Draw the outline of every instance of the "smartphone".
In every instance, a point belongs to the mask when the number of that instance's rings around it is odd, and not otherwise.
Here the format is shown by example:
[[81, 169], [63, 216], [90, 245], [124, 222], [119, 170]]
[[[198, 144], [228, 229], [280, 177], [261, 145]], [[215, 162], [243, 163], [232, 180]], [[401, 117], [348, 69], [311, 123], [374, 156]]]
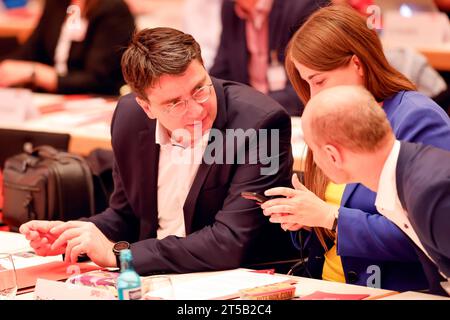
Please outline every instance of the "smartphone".
[[261, 204], [272, 198], [256, 193], [257, 192], [243, 192], [242, 191], [241, 196], [246, 199], [255, 201], [260, 204]]

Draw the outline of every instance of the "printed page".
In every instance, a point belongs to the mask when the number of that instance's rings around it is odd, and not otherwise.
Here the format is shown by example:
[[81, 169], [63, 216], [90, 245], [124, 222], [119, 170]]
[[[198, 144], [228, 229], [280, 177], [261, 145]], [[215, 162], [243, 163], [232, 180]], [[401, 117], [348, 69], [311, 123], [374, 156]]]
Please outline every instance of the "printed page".
[[[173, 278], [174, 300], [198, 300], [235, 298], [239, 296], [239, 290], [254, 287], [282, 282], [291, 280], [291, 278], [284, 276], [266, 274], [243, 270], [230, 270], [232, 271], [220, 272], [219, 274], [207, 276], [203, 276], [197, 279], [189, 280], [182, 282], [178, 282], [175, 277]], [[156, 291], [151, 293], [151, 297], [158, 297], [158, 292]]]

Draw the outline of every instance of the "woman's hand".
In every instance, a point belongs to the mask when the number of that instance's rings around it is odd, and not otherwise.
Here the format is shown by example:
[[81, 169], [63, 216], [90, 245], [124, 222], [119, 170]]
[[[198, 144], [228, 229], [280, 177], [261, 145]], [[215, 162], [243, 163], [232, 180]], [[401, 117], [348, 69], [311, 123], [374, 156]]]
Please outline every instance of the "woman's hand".
[[34, 67], [32, 62], [16, 60], [5, 60], [0, 63], [0, 87], [8, 87], [25, 84], [31, 81], [33, 76]]
[[56, 91], [58, 78], [55, 68], [41, 63], [17, 60], [5, 60], [0, 63], [0, 87], [7, 87], [24, 85], [30, 83], [37, 87], [42, 88], [49, 92], [53, 92]]
[[298, 230], [304, 226], [311, 227], [323, 227], [331, 230], [335, 218], [334, 213], [337, 207], [329, 204], [319, 198], [305, 187], [299, 180], [295, 173], [292, 178], [292, 183], [295, 189], [280, 187], [270, 189], [265, 191], [265, 195], [270, 196], [285, 196], [269, 200], [262, 204], [262, 208], [265, 215], [270, 217], [270, 222], [275, 223], [279, 223], [289, 230]]

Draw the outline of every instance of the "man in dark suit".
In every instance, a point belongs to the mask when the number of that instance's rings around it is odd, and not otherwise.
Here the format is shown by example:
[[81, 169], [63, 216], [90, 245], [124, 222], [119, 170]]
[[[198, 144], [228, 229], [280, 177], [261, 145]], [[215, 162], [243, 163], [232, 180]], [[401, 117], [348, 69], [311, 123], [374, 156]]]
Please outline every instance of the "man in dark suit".
[[[450, 152], [433, 147], [396, 140], [385, 114], [371, 94], [362, 87], [350, 86], [339, 86], [321, 92], [311, 99], [305, 109], [302, 120], [305, 141], [314, 153], [314, 160], [326, 175], [335, 183], [361, 183], [378, 194], [375, 203], [380, 212], [395, 223], [400, 229], [408, 235], [415, 245], [430, 284], [430, 291], [434, 293], [444, 293], [439, 283], [450, 276]], [[433, 267], [432, 262], [439, 268]]]
[[[403, 208], [407, 212], [413, 228], [429, 256], [438, 267], [441, 274], [446, 278], [450, 278], [450, 152], [430, 146], [405, 142], [401, 142], [401, 146], [397, 164], [396, 179], [398, 196]], [[436, 284], [441, 279], [422, 251], [419, 256], [430, 282]], [[436, 286], [438, 292], [440, 288]]]
[[313, 12], [330, 1], [318, 0], [239, 0], [235, 1], [225, 0], [222, 7], [222, 33], [220, 43], [214, 63], [210, 71], [211, 75], [220, 78], [239, 82], [251, 85], [262, 92], [269, 95], [286, 108], [290, 115], [295, 116], [301, 115], [303, 106], [292, 86], [287, 79], [284, 69], [284, 59], [285, 49], [292, 35], [308, 17]]
[[145, 29], [135, 35], [122, 60], [124, 77], [135, 93], [123, 97], [116, 108], [111, 127], [112, 143], [115, 159], [113, 172], [115, 188], [108, 210], [85, 221], [57, 222], [33, 221], [21, 226], [20, 231], [25, 234], [38, 254], [48, 255], [65, 253], [66, 260], [75, 262], [80, 253], [85, 253], [100, 266], [117, 266], [116, 255], [120, 249], [131, 247], [135, 268], [141, 275], [156, 272], [188, 272], [227, 269], [260, 262], [278, 260], [288, 257], [291, 252], [288, 235], [267, 221], [256, 202], [241, 198], [241, 192], [248, 191], [261, 193], [266, 189], [280, 184], [287, 185], [293, 165], [290, 141], [290, 118], [283, 108], [273, 100], [247, 86], [210, 77], [203, 66], [199, 46], [191, 36], [170, 28]]

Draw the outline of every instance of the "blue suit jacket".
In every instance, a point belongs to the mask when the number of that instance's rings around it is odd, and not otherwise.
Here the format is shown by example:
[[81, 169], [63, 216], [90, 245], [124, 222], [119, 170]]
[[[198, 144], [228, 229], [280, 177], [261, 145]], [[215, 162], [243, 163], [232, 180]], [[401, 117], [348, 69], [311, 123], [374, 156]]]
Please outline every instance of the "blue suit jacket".
[[[450, 152], [424, 145], [402, 142], [396, 169], [396, 181], [398, 195], [403, 207], [407, 212], [413, 228], [427, 252], [445, 276], [450, 278]], [[440, 286], [441, 276], [428, 258], [418, 249], [430, 286], [434, 293], [445, 293]]]
[[[175, 272], [179, 273], [233, 268], [252, 263], [277, 260], [291, 257], [294, 252], [288, 235], [275, 225], [271, 225], [255, 203], [241, 197], [241, 191], [252, 191], [260, 193], [269, 188], [289, 184], [293, 162], [290, 143], [291, 135], [290, 118], [284, 109], [275, 101], [245, 85], [212, 78], [218, 104], [217, 115], [213, 127], [224, 133], [228, 129], [279, 129], [279, 151], [269, 157], [280, 160], [278, 170], [273, 175], [261, 175], [260, 169], [267, 166], [260, 163], [248, 164], [226, 163], [208, 164], [204, 162], [200, 165], [183, 207], [186, 232], [186, 237], [169, 236], [161, 240], [156, 239], [158, 226], [157, 197], [159, 145], [155, 143], [155, 131], [156, 121], [149, 119], [136, 102], [134, 95], [127, 95], [120, 100], [114, 114], [111, 127], [112, 143], [115, 161], [113, 171], [115, 190], [111, 197], [109, 207], [106, 211], [89, 219], [112, 241], [125, 240], [131, 242], [135, 269], [141, 274], [165, 272]], [[236, 156], [246, 150], [242, 143], [229, 143], [225, 138], [221, 143], [217, 136], [215, 152], [228, 159], [231, 153]]]
[[[345, 189], [339, 211], [337, 245], [337, 251], [341, 258], [347, 283], [351, 283], [366, 286], [372, 275], [371, 266], [379, 266], [381, 273], [381, 288], [403, 291], [408, 290], [419, 290], [429, 288], [428, 283], [413, 243], [396, 225], [377, 212], [375, 205], [376, 194], [360, 184], [348, 184]], [[408, 92], [403, 91], [384, 101], [383, 109], [386, 113], [397, 139], [431, 145], [450, 151], [450, 119], [440, 107], [427, 97], [417, 92], [412, 91]], [[314, 234], [310, 234], [305, 245], [309, 250], [308, 268], [314, 277], [321, 278], [324, 260], [324, 250]], [[292, 234], [294, 242], [298, 248], [298, 235]]]
[[[240, 19], [236, 14], [234, 9], [235, 1], [225, 0], [222, 7], [222, 32], [220, 44], [217, 53], [214, 64], [210, 71], [211, 75], [220, 78], [240, 82], [249, 85], [248, 64], [249, 56], [247, 47], [245, 25], [245, 20]], [[269, 16], [269, 52], [267, 52], [267, 57], [270, 65], [271, 60], [270, 51], [276, 50], [278, 57], [278, 61], [284, 63], [284, 59], [285, 49], [292, 35], [309, 16], [309, 15], [320, 7], [329, 3], [329, 1], [321, 0], [275, 0]], [[303, 109], [303, 105], [298, 97], [289, 81], [286, 81], [286, 88], [282, 90], [269, 92], [269, 95], [286, 108], [290, 115], [297, 116], [301, 114]]]

